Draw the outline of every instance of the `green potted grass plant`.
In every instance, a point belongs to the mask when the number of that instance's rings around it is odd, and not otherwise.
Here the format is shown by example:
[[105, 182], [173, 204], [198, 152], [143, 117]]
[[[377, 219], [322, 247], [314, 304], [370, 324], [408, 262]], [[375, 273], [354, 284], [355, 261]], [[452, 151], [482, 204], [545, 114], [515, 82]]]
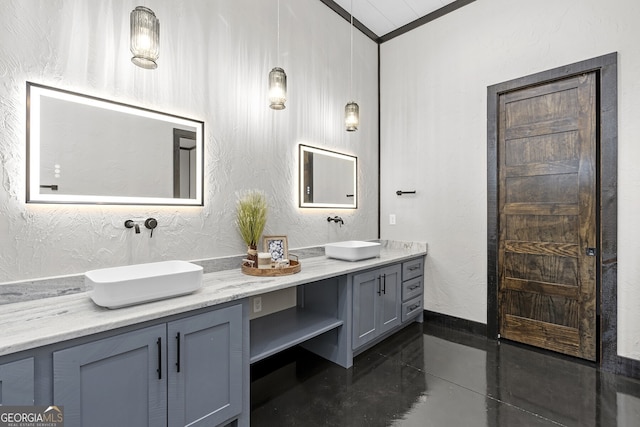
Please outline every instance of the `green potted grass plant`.
[[236, 224], [240, 234], [247, 247], [247, 258], [254, 262], [254, 266], [257, 266], [257, 246], [264, 229], [267, 218], [267, 203], [265, 194], [258, 190], [247, 190], [238, 194], [236, 210]]

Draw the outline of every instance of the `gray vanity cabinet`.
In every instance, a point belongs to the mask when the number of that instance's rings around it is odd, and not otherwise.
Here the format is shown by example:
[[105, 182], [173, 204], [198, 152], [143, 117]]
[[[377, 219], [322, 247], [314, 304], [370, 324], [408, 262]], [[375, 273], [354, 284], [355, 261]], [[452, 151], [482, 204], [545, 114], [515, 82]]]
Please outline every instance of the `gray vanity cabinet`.
[[53, 353], [54, 378], [54, 404], [64, 406], [65, 426], [70, 427], [92, 426], [96, 427], [125, 426], [166, 426], [167, 407], [166, 364], [161, 362], [164, 355], [163, 347], [166, 342], [166, 325], [158, 325], [134, 331], [65, 349]]
[[227, 422], [242, 412], [242, 380], [243, 376], [242, 337], [242, 305], [234, 305], [229, 307], [134, 331], [61, 350], [53, 353], [54, 375], [54, 404], [64, 406], [66, 426], [132, 426], [214, 426]]
[[25, 359], [0, 365], [0, 406], [5, 405], [34, 405], [34, 358], [27, 358]]
[[398, 264], [354, 275], [352, 279], [353, 300], [352, 321], [353, 328], [352, 333], [352, 349], [356, 349], [393, 329], [401, 323], [401, 265]]
[[167, 325], [169, 349], [168, 358], [168, 408], [169, 426], [217, 426], [240, 414], [242, 410], [242, 381], [243, 377], [242, 338], [242, 305], [235, 305], [230, 307], [172, 322]]

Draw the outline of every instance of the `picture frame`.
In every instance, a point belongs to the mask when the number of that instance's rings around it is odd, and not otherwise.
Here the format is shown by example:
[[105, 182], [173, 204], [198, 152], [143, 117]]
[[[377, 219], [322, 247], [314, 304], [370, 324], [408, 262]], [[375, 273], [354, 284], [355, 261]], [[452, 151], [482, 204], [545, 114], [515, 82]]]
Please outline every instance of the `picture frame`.
[[272, 261], [278, 261], [288, 259], [288, 243], [287, 236], [264, 236], [263, 240], [264, 252], [270, 253]]

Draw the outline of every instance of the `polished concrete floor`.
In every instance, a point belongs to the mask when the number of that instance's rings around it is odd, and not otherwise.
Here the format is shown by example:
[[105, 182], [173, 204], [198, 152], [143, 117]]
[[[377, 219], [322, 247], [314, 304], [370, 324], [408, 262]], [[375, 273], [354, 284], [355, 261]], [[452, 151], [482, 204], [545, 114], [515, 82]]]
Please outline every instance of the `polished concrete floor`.
[[505, 342], [498, 342], [436, 326], [413, 324], [355, 358], [353, 369], [346, 370], [298, 348], [290, 350], [252, 366], [251, 401], [251, 425], [275, 427], [288, 426], [417, 426], [452, 427], [479, 426], [640, 426], [640, 381], [600, 372], [590, 364]]

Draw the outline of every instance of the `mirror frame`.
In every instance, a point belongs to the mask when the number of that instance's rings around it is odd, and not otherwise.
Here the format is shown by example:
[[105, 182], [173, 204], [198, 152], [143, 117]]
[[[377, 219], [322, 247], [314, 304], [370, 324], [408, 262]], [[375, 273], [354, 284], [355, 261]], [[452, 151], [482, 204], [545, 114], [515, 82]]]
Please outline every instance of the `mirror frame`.
[[[179, 116], [87, 95], [59, 89], [27, 81], [26, 98], [26, 128], [26, 156], [27, 160], [26, 177], [26, 203], [76, 204], [151, 205], [192, 206], [204, 206], [204, 122]], [[172, 198], [137, 196], [106, 196], [92, 195], [48, 194], [40, 192], [40, 126], [41, 120], [40, 99], [42, 95], [94, 107], [163, 121], [182, 126], [188, 126], [196, 129], [196, 157], [200, 160], [196, 162], [196, 197], [188, 199], [184, 198]]]
[[[333, 151], [310, 146], [302, 144], [299, 144], [299, 195], [299, 208], [323, 208], [346, 209], [357, 209], [358, 192], [357, 183], [357, 175], [358, 171], [357, 162], [357, 157]], [[353, 203], [346, 204], [336, 203], [326, 203], [304, 202], [304, 153], [306, 152], [315, 153], [353, 162], [353, 186], [354, 190], [353, 199]]]

